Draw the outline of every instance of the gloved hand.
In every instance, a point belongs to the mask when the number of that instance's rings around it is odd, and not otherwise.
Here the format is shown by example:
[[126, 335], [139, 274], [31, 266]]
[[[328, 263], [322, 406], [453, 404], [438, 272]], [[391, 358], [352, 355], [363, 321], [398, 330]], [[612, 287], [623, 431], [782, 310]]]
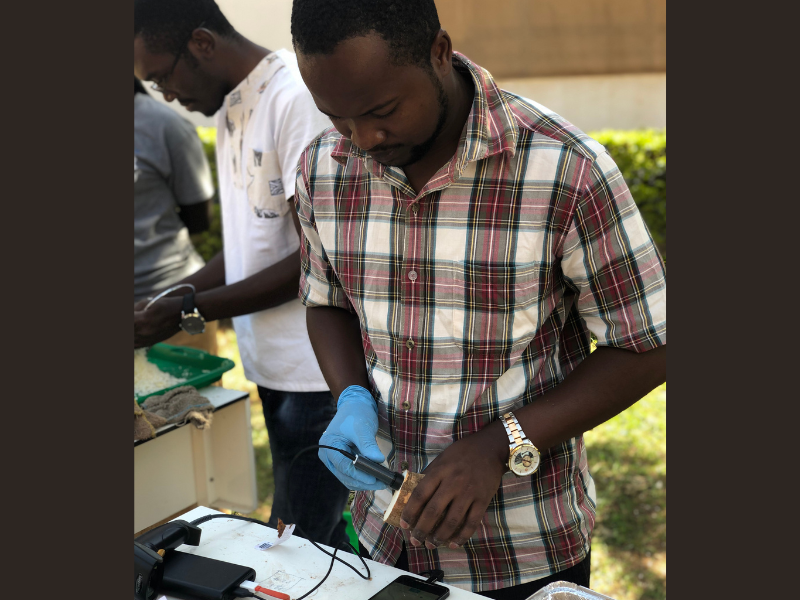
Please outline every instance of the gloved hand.
[[[319, 443], [362, 455], [373, 462], [382, 463], [385, 459], [376, 442], [376, 436], [378, 429], [378, 412], [376, 403], [369, 391], [359, 385], [351, 385], [340, 394], [337, 404], [337, 413], [320, 439]], [[372, 476], [357, 470], [350, 459], [336, 451], [320, 448], [318, 455], [329, 470], [350, 490], [378, 490], [389, 487]]]

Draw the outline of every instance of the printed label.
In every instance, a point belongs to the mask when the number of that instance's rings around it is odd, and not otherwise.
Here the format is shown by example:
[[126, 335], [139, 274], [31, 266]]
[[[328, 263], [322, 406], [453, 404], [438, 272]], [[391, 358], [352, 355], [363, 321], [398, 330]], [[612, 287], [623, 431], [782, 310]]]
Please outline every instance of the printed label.
[[282, 536], [273, 541], [265, 541], [260, 543], [255, 546], [255, 549], [258, 550], [264, 551], [281, 544], [290, 539], [295, 528], [295, 524], [291, 524], [286, 526]]

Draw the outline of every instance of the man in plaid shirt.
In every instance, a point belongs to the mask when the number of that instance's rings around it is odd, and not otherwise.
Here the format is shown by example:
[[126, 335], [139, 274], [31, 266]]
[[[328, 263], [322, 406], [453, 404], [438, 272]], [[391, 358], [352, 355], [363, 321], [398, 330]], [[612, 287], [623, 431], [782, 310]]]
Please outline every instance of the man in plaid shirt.
[[[440, 27], [433, 0], [399, 2], [294, 0], [291, 28], [301, 73], [317, 105], [334, 123], [304, 151], [297, 170], [296, 205], [303, 231], [301, 297], [307, 308], [308, 331], [320, 366], [338, 402], [338, 413], [319, 443], [358, 453], [398, 471], [425, 472], [404, 510], [399, 529], [382, 521], [392, 492], [336, 451], [320, 449], [320, 458], [357, 495], [351, 511], [363, 550], [376, 560], [415, 572], [440, 567], [447, 583], [495, 598], [525, 598], [551, 581], [566, 580], [589, 586], [590, 544], [595, 517], [595, 491], [581, 434], [619, 413], [666, 379], [665, 273], [659, 255], [615, 163], [602, 146], [546, 107], [497, 88], [490, 74], [453, 50], [450, 38]], [[540, 467], [530, 476], [510, 471], [506, 413], [513, 412], [522, 431], [541, 453]], [[597, 350], [590, 355], [591, 334], [597, 338]]]

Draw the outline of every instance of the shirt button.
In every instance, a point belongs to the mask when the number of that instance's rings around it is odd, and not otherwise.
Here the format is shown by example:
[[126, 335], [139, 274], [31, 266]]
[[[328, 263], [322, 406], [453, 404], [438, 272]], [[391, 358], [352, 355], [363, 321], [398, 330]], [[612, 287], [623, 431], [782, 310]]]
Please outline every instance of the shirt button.
[[416, 216], [418, 212], [419, 208], [418, 203], [417, 205], [416, 203], [411, 206], [412, 213]]
[[418, 276], [417, 272], [415, 270], [411, 270], [408, 275], [408, 277], [412, 282], [416, 280]]
[[404, 401], [402, 405], [403, 409], [407, 410], [410, 408], [410, 404], [408, 401]]
[[408, 470], [409, 466], [409, 464], [407, 461], [403, 461], [401, 464], [401, 469], [404, 471]]
[[414, 348], [415, 344], [415, 343], [412, 339], [408, 339], [406, 343], [406, 345], [409, 350]]

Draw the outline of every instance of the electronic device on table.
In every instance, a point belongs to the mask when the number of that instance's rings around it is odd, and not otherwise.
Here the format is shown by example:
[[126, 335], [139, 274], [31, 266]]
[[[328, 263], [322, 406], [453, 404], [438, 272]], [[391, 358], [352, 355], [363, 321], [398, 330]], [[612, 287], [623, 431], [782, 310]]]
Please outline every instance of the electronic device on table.
[[[192, 600], [231, 600], [244, 597], [262, 598], [258, 593], [275, 598], [288, 598], [288, 595], [255, 585], [256, 572], [253, 568], [177, 551], [177, 547], [183, 544], [195, 546], [199, 545], [202, 530], [197, 526], [211, 519], [222, 518], [246, 521], [266, 526], [262, 521], [240, 515], [214, 514], [198, 518], [191, 522], [175, 520], [148, 531], [134, 540], [134, 600], [155, 600], [158, 595], [166, 593], [177, 598]], [[435, 569], [427, 581], [408, 576], [401, 576], [373, 596], [370, 600], [440, 600], [449, 597], [449, 589], [432, 582], [443, 579], [444, 572]], [[299, 455], [320, 448], [328, 448], [342, 453], [352, 460], [355, 467], [383, 482], [392, 490], [400, 490], [404, 479], [402, 474], [394, 472], [361, 456], [328, 446], [314, 445], [300, 451], [289, 465], [289, 476]], [[324, 577], [312, 588], [295, 600], [302, 600], [314, 593], [326, 580], [337, 560], [365, 580], [371, 579], [369, 567], [356, 549], [345, 544], [346, 548], [360, 559], [366, 571], [366, 575], [350, 564], [336, 556], [339, 548], [330, 553], [302, 533], [299, 524], [295, 523], [299, 534], [304, 536], [315, 547], [331, 558], [331, 565]]]
[[404, 575], [399, 577], [370, 598], [369, 600], [441, 600], [449, 596], [449, 589], [443, 586], [427, 582], [408, 575]]
[[152, 600], [159, 594], [167, 593], [175, 597], [193, 600], [229, 600], [237, 597], [236, 592], [244, 581], [255, 581], [256, 572], [253, 568], [186, 553], [175, 550], [180, 544], [199, 545], [202, 530], [194, 524], [181, 520], [176, 520], [158, 527], [138, 537], [134, 542], [134, 600]]

